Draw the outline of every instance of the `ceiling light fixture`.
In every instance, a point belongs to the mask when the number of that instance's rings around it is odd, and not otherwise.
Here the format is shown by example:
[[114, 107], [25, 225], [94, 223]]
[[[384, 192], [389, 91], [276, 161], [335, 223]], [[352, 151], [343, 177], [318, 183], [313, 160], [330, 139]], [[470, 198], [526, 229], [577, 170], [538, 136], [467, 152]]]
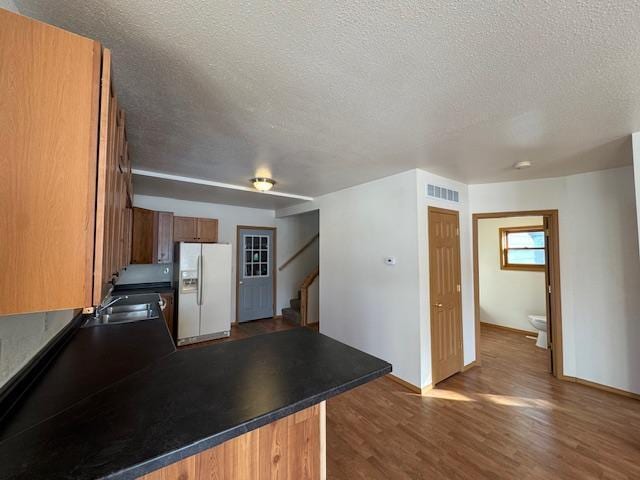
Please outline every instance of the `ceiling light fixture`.
[[520, 161], [514, 164], [513, 167], [514, 168], [519, 170], [528, 168], [532, 166], [532, 162], [527, 160], [523, 161]]
[[265, 192], [270, 190], [274, 186], [276, 182], [272, 179], [264, 177], [259, 177], [250, 179], [255, 189], [261, 192]]

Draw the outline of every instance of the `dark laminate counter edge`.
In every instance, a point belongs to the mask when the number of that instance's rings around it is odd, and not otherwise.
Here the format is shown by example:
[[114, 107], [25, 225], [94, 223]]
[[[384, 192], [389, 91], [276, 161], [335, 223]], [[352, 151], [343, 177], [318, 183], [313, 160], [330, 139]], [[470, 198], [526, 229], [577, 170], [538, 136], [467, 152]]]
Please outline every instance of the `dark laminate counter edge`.
[[392, 372], [392, 368], [389, 364], [388, 367], [353, 380], [328, 391], [310, 397], [303, 400], [250, 420], [243, 424], [211, 436], [156, 458], [109, 475], [102, 478], [112, 480], [120, 480], [133, 479], [167, 466], [216, 446], [244, 434], [285, 417], [293, 414], [380, 377]]
[[[85, 395], [74, 399], [70, 402], [64, 402], [53, 412], [39, 417], [34, 417], [31, 423], [25, 423], [17, 428], [12, 428], [6, 433], [4, 423], [0, 422], [0, 443], [5, 441], [56, 416], [61, 415], [81, 402], [91, 398], [127, 379], [131, 376], [151, 366], [156, 362], [177, 350], [171, 339], [172, 348], [155, 356], [155, 358], [149, 360], [143, 365], [130, 367], [127, 372], [91, 391]], [[135, 328], [137, 323], [139, 324], [143, 322], [150, 327], [159, 329], [170, 339], [171, 335], [161, 310], [159, 319], [143, 320], [139, 322], [124, 324], [120, 326], [106, 326], [88, 327], [93, 328], [111, 329], [112, 332], [114, 328]], [[46, 392], [49, 388], [46, 384], [43, 388], [44, 392], [39, 391], [38, 386], [34, 381], [33, 392], [26, 393], [24, 401], [28, 402], [25, 408], [32, 409], [40, 402], [49, 402], [46, 396]], [[78, 319], [74, 319], [73, 334], [77, 334], [84, 322], [88, 319], [90, 315], [80, 315]], [[49, 367], [47, 364], [39, 374], [43, 377], [43, 381], [47, 383], [46, 375], [50, 373], [46, 371]], [[54, 369], [57, 358], [50, 361]]]
[[[102, 478], [115, 479], [137, 478], [309, 407], [389, 373], [392, 365], [323, 335], [301, 328], [226, 343], [181, 351], [156, 358], [134, 374], [125, 377], [40, 423], [0, 442], [0, 479], [37, 479], [62, 478], [90, 480]], [[152, 321], [132, 324], [144, 339], [144, 325], [152, 326]], [[157, 321], [154, 331], [166, 337], [166, 326], [160, 329]], [[64, 372], [71, 371], [67, 360]], [[146, 406], [138, 415], [139, 404]], [[95, 328], [84, 331], [99, 333]], [[206, 365], [217, 365], [215, 370]]]

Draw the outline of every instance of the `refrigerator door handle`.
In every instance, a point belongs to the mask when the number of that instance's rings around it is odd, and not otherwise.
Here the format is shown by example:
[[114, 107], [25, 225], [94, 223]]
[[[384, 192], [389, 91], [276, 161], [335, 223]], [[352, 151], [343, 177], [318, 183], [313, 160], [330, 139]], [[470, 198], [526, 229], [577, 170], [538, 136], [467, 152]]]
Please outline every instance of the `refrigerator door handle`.
[[198, 254], [197, 265], [197, 297], [196, 301], [197, 305], [201, 305], [202, 299], [202, 256]]
[[203, 288], [204, 266], [204, 255], [200, 255], [200, 265], [199, 286], [199, 304], [202, 305], [203, 301]]

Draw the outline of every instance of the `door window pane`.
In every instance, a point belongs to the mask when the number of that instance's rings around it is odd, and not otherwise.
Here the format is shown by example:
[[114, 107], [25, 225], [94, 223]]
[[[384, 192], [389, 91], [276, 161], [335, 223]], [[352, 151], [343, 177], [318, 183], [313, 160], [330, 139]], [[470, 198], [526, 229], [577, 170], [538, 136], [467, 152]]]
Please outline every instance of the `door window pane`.
[[244, 278], [259, 277], [268, 277], [270, 274], [269, 247], [269, 236], [263, 235], [245, 235], [243, 244], [244, 246], [244, 260], [245, 264], [244, 273]]

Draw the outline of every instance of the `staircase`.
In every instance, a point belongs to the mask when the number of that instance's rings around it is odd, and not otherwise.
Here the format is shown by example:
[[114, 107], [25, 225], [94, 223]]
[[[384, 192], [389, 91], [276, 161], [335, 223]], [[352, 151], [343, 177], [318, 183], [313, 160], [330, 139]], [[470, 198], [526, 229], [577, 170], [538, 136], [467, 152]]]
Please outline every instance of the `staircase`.
[[284, 320], [297, 325], [301, 325], [301, 306], [300, 291], [298, 291], [298, 297], [290, 300], [290, 308], [286, 308], [282, 309], [282, 315]]
[[284, 320], [297, 325], [305, 326], [307, 323], [307, 314], [308, 292], [309, 287], [319, 274], [319, 267], [316, 267], [303, 281], [300, 288], [297, 293], [297, 298], [291, 299], [290, 302], [290, 308], [286, 308], [282, 309], [282, 315]]

